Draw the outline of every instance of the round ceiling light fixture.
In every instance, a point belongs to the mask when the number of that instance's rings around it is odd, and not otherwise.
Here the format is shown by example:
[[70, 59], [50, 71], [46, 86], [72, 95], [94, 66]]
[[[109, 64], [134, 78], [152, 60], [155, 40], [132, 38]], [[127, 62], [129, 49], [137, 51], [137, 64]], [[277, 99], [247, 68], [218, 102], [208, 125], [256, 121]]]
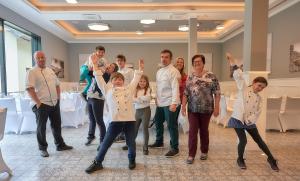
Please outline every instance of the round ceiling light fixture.
[[139, 30], [135, 32], [137, 33], [135, 34], [139, 35], [143, 35], [144, 33], [144, 32]]
[[189, 31], [189, 26], [187, 25], [180, 25], [178, 28], [179, 31], [185, 31], [183, 32], [188, 31]]
[[110, 29], [109, 25], [104, 23], [91, 23], [89, 24], [88, 25], [89, 29], [92, 30], [101, 31], [105, 31]]
[[217, 25], [216, 28], [217, 30], [221, 30], [224, 29], [224, 25], [220, 24], [221, 25]]
[[66, 0], [67, 3], [73, 4], [77, 4], [78, 3], [77, 0]]
[[139, 23], [144, 24], [154, 24], [155, 22], [155, 20], [153, 19], [144, 19], [139, 21], [141, 22]]

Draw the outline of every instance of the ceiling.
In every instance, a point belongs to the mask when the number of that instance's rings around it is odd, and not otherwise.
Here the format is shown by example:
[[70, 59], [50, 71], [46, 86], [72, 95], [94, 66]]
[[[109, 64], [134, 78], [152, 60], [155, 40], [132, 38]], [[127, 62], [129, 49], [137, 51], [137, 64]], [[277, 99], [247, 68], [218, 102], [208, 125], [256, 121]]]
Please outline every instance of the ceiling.
[[[188, 25], [189, 18], [198, 18], [198, 41], [205, 42], [221, 42], [226, 40], [236, 32], [240, 32], [243, 28], [244, 6], [244, 0], [188, 0], [184, 1], [180, 0], [87, 0], [77, 0], [79, 4], [69, 4], [64, 0], [13, 0], [15, 1], [0, 0], [1, 4], [9, 8], [35, 23], [46, 29], [69, 43], [101, 42], [187, 42], [188, 36], [188, 32], [182, 32], [178, 31], [178, 25]], [[298, 0], [269, 0], [269, 14], [271, 15], [280, 11]], [[110, 30], [101, 32], [88, 29], [88, 24], [97, 22], [109, 24]], [[139, 22], [142, 19], [155, 19], [157, 23], [149, 25], [144, 25]], [[216, 26], [221, 24], [225, 26], [223, 30], [216, 30]], [[135, 31], [143, 31], [144, 35], [137, 35]]]

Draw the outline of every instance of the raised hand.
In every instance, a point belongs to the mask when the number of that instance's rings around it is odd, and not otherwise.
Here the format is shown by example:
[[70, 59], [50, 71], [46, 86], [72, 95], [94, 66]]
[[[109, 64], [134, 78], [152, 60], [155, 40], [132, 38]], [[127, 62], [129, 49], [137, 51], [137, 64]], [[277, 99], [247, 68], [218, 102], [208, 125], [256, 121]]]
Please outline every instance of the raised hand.
[[144, 70], [144, 60], [143, 59], [139, 59], [139, 70], [142, 71]]
[[90, 58], [91, 62], [92, 62], [93, 68], [94, 71], [99, 70], [99, 68], [97, 64], [98, 58], [96, 54], [94, 53], [93, 53]]

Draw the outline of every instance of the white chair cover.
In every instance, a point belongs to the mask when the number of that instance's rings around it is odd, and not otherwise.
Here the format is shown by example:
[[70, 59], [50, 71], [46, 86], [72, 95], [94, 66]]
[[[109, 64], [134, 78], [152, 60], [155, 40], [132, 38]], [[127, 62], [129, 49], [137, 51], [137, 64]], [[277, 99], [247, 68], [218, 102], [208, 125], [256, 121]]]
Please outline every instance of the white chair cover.
[[13, 132], [17, 134], [19, 131], [20, 126], [22, 121], [21, 116], [17, 114], [16, 103], [15, 98], [11, 97], [8, 97], [4, 98], [0, 98], [0, 106], [3, 107], [7, 108], [8, 111], [7, 112], [6, 122], [5, 129], [5, 133]]
[[279, 115], [281, 108], [282, 101], [282, 97], [278, 97], [280, 98], [267, 98], [267, 106], [266, 123], [266, 130], [280, 130], [278, 131], [282, 132], [282, 128], [281, 124], [279, 120]]
[[[0, 141], [2, 141], [4, 137], [4, 133], [6, 120], [7, 109], [5, 107], [4, 109], [0, 108]], [[0, 147], [0, 173], [2, 173], [6, 172], [10, 175], [12, 175], [12, 171], [11, 170], [6, 164], [3, 159], [1, 149]]]
[[62, 126], [73, 127], [78, 128], [78, 126], [83, 124], [84, 120], [83, 121], [84, 118], [82, 109], [83, 109], [82, 105], [82, 101], [80, 97], [79, 93], [64, 93], [63, 95], [62, 93], [60, 108], [61, 110]]
[[283, 131], [286, 132], [286, 130], [300, 129], [300, 97], [294, 98], [290, 97], [287, 97], [286, 100], [286, 105], [284, 110], [281, 114], [280, 112], [280, 123], [281, 121]]
[[37, 128], [36, 122], [36, 118], [35, 115], [32, 110], [30, 104], [30, 99], [28, 98], [20, 98], [20, 105], [23, 118], [22, 124], [20, 130], [20, 132], [21, 134], [27, 132], [35, 132]]

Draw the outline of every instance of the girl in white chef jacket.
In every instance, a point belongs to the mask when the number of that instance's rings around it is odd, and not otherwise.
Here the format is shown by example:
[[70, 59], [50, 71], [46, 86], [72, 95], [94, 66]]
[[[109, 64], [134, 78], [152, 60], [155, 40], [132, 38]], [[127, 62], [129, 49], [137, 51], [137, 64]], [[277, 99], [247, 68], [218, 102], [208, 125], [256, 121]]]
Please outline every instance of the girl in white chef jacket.
[[238, 150], [238, 157], [237, 162], [238, 166], [242, 169], [246, 169], [246, 165], [243, 157], [245, 148], [247, 141], [246, 135], [245, 131], [247, 131], [263, 152], [268, 156], [267, 160], [271, 167], [275, 171], [279, 171], [277, 164], [277, 162], [271, 153], [269, 149], [261, 137], [256, 126], [259, 116], [261, 112], [261, 108], [262, 98], [258, 93], [262, 91], [268, 84], [267, 80], [263, 77], [256, 77], [253, 81], [251, 86], [247, 87], [243, 76], [243, 72], [241, 68], [235, 64], [234, 60], [230, 54], [227, 54], [227, 59], [231, 66], [231, 70], [233, 70], [233, 77], [236, 83], [238, 90], [238, 95], [234, 105], [233, 113], [228, 123], [228, 127], [234, 128], [237, 135], [239, 139]]

